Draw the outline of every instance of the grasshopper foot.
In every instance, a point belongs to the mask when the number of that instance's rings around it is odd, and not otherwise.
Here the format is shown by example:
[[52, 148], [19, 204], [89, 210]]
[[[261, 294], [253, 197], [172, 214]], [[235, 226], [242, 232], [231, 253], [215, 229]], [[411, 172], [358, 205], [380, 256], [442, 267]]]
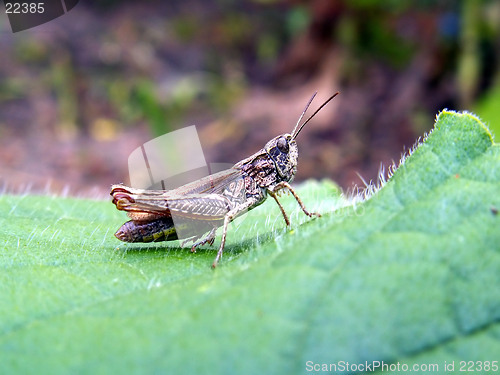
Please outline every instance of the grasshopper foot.
[[215, 235], [216, 231], [217, 228], [213, 228], [208, 234], [208, 235], [201, 239], [197, 241], [193, 244], [191, 248], [191, 252], [194, 253], [196, 252], [196, 248], [203, 245], [207, 243], [210, 245], [213, 245], [215, 239]]

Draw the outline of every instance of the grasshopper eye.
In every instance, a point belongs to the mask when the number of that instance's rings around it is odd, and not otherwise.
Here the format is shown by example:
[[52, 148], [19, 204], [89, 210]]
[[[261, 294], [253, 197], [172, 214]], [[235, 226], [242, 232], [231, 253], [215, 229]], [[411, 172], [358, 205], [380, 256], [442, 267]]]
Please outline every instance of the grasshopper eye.
[[287, 140], [283, 137], [282, 137], [277, 140], [277, 146], [280, 151], [284, 153], [288, 153], [289, 149], [289, 146]]

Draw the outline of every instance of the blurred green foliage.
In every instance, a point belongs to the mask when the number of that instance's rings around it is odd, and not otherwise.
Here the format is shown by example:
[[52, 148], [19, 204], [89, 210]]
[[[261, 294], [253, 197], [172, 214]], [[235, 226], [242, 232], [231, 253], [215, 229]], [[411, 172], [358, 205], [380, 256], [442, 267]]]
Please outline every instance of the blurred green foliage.
[[477, 103], [474, 110], [480, 114], [481, 118], [488, 126], [490, 130], [497, 140], [500, 139], [500, 83], [495, 84], [489, 91], [482, 96]]
[[345, 46], [354, 50], [360, 56], [366, 59], [379, 59], [392, 66], [399, 67], [403, 67], [409, 63], [415, 52], [415, 48], [409, 40], [404, 40], [388, 28], [386, 24], [387, 21], [383, 18], [374, 17], [367, 20], [346, 17], [341, 36]]
[[308, 9], [304, 6], [296, 6], [291, 8], [287, 13], [286, 22], [287, 31], [289, 35], [296, 35], [305, 31], [310, 23], [311, 21], [311, 15]]
[[77, 132], [78, 116], [79, 110], [78, 106], [79, 102], [78, 96], [77, 79], [71, 56], [65, 50], [58, 52], [50, 69], [50, 82], [57, 99], [59, 114], [59, 127], [64, 134], [73, 134]]

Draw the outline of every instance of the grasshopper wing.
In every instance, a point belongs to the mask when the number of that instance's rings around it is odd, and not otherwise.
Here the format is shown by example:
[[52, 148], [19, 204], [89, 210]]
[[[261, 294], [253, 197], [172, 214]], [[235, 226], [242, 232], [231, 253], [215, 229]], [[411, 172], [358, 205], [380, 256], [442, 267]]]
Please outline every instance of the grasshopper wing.
[[174, 215], [195, 220], [221, 220], [233, 205], [231, 191], [236, 198], [241, 199], [238, 195], [245, 191], [241, 187], [244, 183], [243, 177], [239, 169], [228, 169], [187, 184], [172, 190], [149, 190], [132, 188], [122, 185], [113, 185], [110, 193], [118, 210], [126, 211], [129, 217], [135, 221], [149, 221]]

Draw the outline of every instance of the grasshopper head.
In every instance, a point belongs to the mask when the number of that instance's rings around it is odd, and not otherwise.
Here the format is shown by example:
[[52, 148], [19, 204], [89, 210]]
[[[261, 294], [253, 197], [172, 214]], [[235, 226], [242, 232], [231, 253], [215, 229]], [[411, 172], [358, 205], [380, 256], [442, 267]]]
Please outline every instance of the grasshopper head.
[[285, 181], [290, 182], [293, 178], [297, 170], [298, 147], [292, 135], [288, 134], [283, 134], [273, 139], [267, 143], [264, 149], [265, 151], [270, 157], [274, 163], [281, 181]]

